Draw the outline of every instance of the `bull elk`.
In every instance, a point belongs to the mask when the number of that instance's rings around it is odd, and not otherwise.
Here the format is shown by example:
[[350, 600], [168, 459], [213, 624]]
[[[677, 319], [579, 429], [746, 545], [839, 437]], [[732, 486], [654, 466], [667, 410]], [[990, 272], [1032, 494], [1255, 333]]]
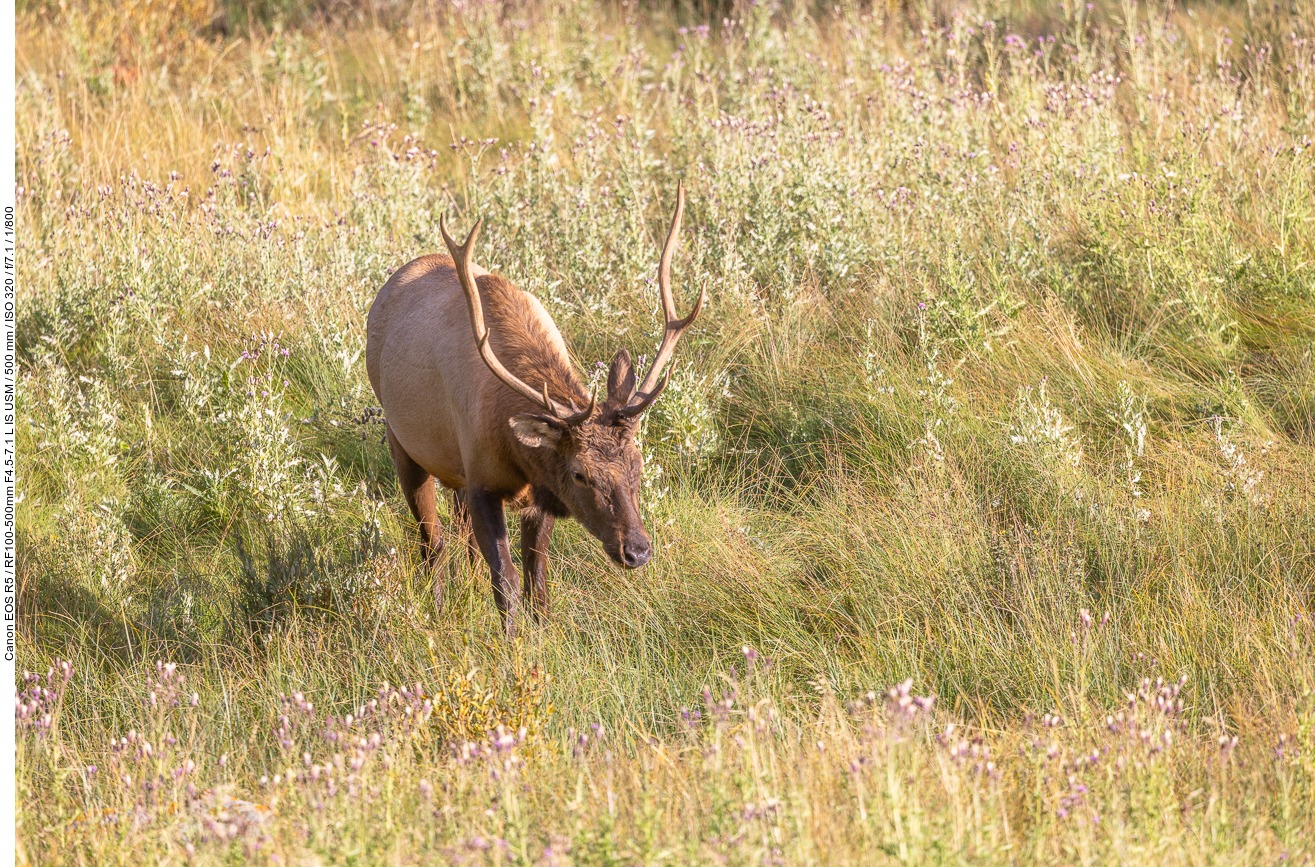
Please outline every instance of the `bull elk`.
[[687, 317], [678, 318], [670, 283], [670, 268], [684, 209], [684, 188], [678, 185], [676, 207], [660, 258], [658, 284], [665, 321], [663, 338], [653, 363], [638, 388], [630, 354], [622, 348], [610, 362], [606, 399], [599, 405], [575, 373], [559, 330], [540, 302], [508, 281], [471, 263], [482, 219], [459, 246], [440, 217], [440, 229], [451, 256], [427, 255], [411, 262], [392, 275], [379, 292], [368, 314], [366, 355], [369, 379], [387, 419], [387, 438], [403, 494], [418, 524], [426, 564], [434, 564], [445, 544], [437, 516], [434, 480], [453, 491], [453, 516], [468, 515], [473, 538], [490, 569], [495, 600], [509, 636], [516, 630], [522, 593], [511, 557], [504, 508], [521, 509], [521, 556], [524, 586], [536, 619], [547, 615], [546, 555], [555, 519], [572, 516], [600, 541], [611, 560], [627, 569], [643, 567], [653, 553], [638, 507], [642, 459], [634, 439], [640, 415], [653, 404], [671, 377], [667, 366], [682, 335], [696, 319], [706, 300], [705, 289]]

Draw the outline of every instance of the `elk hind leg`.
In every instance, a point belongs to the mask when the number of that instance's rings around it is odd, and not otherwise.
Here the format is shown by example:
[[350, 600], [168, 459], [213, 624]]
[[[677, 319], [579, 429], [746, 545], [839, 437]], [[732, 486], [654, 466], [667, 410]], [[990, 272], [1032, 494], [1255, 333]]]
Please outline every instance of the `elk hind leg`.
[[463, 489], [457, 489], [452, 492], [451, 521], [453, 531], [465, 538], [469, 564], [474, 568], [479, 556], [479, 547], [474, 535], [466, 493]]
[[389, 427], [387, 431], [387, 437], [402, 492], [419, 527], [426, 565], [434, 565], [444, 549], [443, 531], [437, 517], [434, 478], [416, 463], [404, 450]]

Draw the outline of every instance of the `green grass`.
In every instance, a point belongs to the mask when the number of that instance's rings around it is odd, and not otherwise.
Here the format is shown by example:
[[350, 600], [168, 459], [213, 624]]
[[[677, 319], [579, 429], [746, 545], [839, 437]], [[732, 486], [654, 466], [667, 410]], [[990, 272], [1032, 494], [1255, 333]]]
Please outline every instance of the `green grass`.
[[[20, 661], [18, 854], [25, 863], [568, 864], [1300, 864], [1315, 856], [1315, 270], [1315, 19], [1304, 5], [895, 6], [470, 4], [458, 13], [342, 5], [303, 14], [277, 5], [107, 4], [25, 4], [19, 15], [20, 419]], [[437, 609], [363, 372], [364, 312], [391, 270], [438, 247], [438, 216], [487, 220], [481, 258], [544, 301], [586, 375], [620, 347], [651, 354], [656, 324], [655, 260], [678, 179], [690, 193], [675, 281], [683, 305], [706, 285], [708, 308], [681, 346], [672, 384], [644, 423], [645, 509], [657, 556], [644, 571], [620, 573], [578, 524], [559, 523], [550, 559], [553, 618], [506, 643], [483, 566], [452, 545]]]

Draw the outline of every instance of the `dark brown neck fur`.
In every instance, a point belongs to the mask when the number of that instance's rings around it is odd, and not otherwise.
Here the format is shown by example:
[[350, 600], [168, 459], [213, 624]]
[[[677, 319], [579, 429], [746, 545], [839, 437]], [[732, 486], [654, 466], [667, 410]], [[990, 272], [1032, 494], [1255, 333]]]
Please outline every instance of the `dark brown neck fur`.
[[507, 369], [532, 387], [539, 389], [546, 381], [550, 397], [565, 405], [574, 405], [581, 409], [588, 403], [588, 394], [572, 368], [569, 358], [559, 356], [554, 350], [554, 343], [535, 309], [521, 290], [499, 275], [489, 274], [476, 278], [494, 353]]

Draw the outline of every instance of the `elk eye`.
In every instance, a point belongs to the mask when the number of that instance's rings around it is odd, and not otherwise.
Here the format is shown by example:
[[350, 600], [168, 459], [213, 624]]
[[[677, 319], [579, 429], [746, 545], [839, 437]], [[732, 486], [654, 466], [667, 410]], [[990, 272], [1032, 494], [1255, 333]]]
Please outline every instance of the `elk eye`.
[[579, 471], [573, 471], [572, 476], [575, 482], [583, 485], [588, 483], [588, 480], [584, 473]]

